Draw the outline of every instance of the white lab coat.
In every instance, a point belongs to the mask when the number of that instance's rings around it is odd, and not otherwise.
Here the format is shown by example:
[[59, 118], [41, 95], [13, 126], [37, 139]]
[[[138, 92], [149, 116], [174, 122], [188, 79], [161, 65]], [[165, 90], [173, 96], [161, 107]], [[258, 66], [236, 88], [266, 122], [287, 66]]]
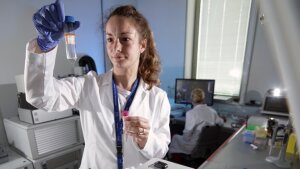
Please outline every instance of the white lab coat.
[[220, 118], [215, 110], [205, 104], [197, 104], [193, 109], [189, 110], [186, 114], [185, 127], [183, 131], [183, 135], [175, 135], [173, 136], [171, 144], [170, 143], [169, 153], [178, 153], [191, 154], [192, 151], [196, 144], [203, 127], [209, 125], [214, 125], [216, 124], [223, 125], [224, 122], [222, 118]]
[[[53, 72], [57, 50], [57, 47], [48, 53], [37, 54], [33, 53], [36, 43], [36, 39], [27, 44], [26, 49], [25, 71], [24, 72], [26, 97], [27, 101], [35, 106], [35, 107], [49, 111], [60, 111], [71, 108], [77, 108], [80, 112], [80, 118], [85, 142], [85, 146], [81, 165], [81, 169], [110, 169], [117, 168], [116, 147], [112, 91], [112, 70], [98, 77], [93, 71], [84, 76], [79, 78], [71, 77], [60, 80], [53, 78]], [[129, 115], [136, 116], [142, 116], [148, 119], [151, 127], [148, 139], [144, 149], [139, 149], [135, 142], [129, 137], [123, 144], [124, 168], [134, 168], [152, 158], [160, 158], [164, 157], [168, 150], [168, 145], [170, 142], [169, 117], [170, 113], [170, 106], [166, 92], [154, 86], [150, 91], [146, 89], [148, 85], [141, 79], [134, 99], [129, 111]]]

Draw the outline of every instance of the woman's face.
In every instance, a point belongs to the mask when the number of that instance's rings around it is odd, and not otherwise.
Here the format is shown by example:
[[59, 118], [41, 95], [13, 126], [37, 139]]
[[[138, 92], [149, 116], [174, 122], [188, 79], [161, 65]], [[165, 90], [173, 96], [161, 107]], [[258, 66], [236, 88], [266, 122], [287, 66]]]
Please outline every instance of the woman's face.
[[112, 16], [108, 21], [106, 25], [106, 46], [108, 55], [113, 65], [114, 69], [127, 70], [137, 70], [138, 68], [140, 54], [145, 50], [145, 41], [140, 41], [139, 34], [135, 26], [133, 21], [129, 18], [124, 17], [120, 16]]

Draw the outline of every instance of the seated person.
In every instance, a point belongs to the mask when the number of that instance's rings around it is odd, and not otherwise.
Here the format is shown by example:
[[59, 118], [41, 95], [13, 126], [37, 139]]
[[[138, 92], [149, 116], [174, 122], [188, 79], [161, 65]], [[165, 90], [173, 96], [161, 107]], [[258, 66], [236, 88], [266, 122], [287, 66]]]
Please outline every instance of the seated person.
[[203, 90], [199, 88], [197, 88], [192, 91], [191, 96], [192, 103], [194, 108], [186, 112], [185, 127], [183, 131], [183, 135], [179, 135], [175, 134], [172, 139], [171, 143], [169, 147], [169, 158], [171, 158], [171, 154], [174, 153], [178, 153], [191, 154], [192, 150], [196, 146], [199, 135], [201, 132], [202, 128], [209, 125], [209, 126], [219, 124], [217, 125], [222, 125], [224, 124], [224, 120], [220, 117], [218, 115], [216, 111], [212, 108], [203, 103], [205, 99], [205, 94]]

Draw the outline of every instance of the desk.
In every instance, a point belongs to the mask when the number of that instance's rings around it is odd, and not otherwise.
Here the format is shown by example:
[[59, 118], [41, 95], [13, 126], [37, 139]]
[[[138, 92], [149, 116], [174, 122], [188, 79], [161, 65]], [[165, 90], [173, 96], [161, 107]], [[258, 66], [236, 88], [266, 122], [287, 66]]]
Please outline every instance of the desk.
[[141, 166], [140, 166], [136, 169], [157, 169], [154, 167], [152, 167], [155, 162], [160, 161], [161, 161], [168, 164], [168, 168], [166, 169], [192, 169], [192, 168], [181, 165], [168, 161], [157, 158], [152, 158], [154, 159], [151, 159], [145, 163]]
[[[184, 129], [185, 121], [185, 117], [177, 117], [175, 118], [171, 118], [171, 123], [176, 124], [182, 125]], [[236, 123], [237, 123], [236, 119], [234, 119], [230, 117], [226, 117], [226, 122], [224, 123], [224, 127], [233, 128], [235, 128], [231, 126], [233, 125], [231, 124]]]
[[188, 107], [173, 107], [171, 108], [171, 112], [170, 116], [173, 118], [177, 118], [184, 117], [186, 112], [192, 108]]
[[[268, 155], [269, 149], [263, 150], [253, 150], [250, 145], [243, 143], [243, 137], [242, 132], [245, 126], [240, 129], [228, 140], [206, 161], [197, 169], [241, 169], [245, 168], [250, 169], [279, 169], [278, 167], [271, 163], [265, 161], [265, 159]], [[299, 160], [297, 160], [292, 167], [292, 169], [299, 169], [300, 167]]]

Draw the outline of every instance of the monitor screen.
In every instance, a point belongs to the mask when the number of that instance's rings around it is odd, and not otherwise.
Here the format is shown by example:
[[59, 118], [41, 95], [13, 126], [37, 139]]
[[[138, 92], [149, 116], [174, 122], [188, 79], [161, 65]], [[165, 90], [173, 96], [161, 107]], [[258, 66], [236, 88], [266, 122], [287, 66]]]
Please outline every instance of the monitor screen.
[[201, 88], [205, 93], [205, 102], [203, 102], [209, 106], [212, 106], [213, 104], [214, 90], [215, 80], [207, 79], [176, 79], [175, 92], [175, 103], [180, 104], [192, 104], [191, 97], [191, 93], [193, 89], [197, 88]]
[[265, 114], [277, 115], [282, 116], [287, 116], [289, 115], [289, 111], [288, 107], [287, 100], [285, 97], [271, 96], [266, 96], [264, 101], [262, 113]]

